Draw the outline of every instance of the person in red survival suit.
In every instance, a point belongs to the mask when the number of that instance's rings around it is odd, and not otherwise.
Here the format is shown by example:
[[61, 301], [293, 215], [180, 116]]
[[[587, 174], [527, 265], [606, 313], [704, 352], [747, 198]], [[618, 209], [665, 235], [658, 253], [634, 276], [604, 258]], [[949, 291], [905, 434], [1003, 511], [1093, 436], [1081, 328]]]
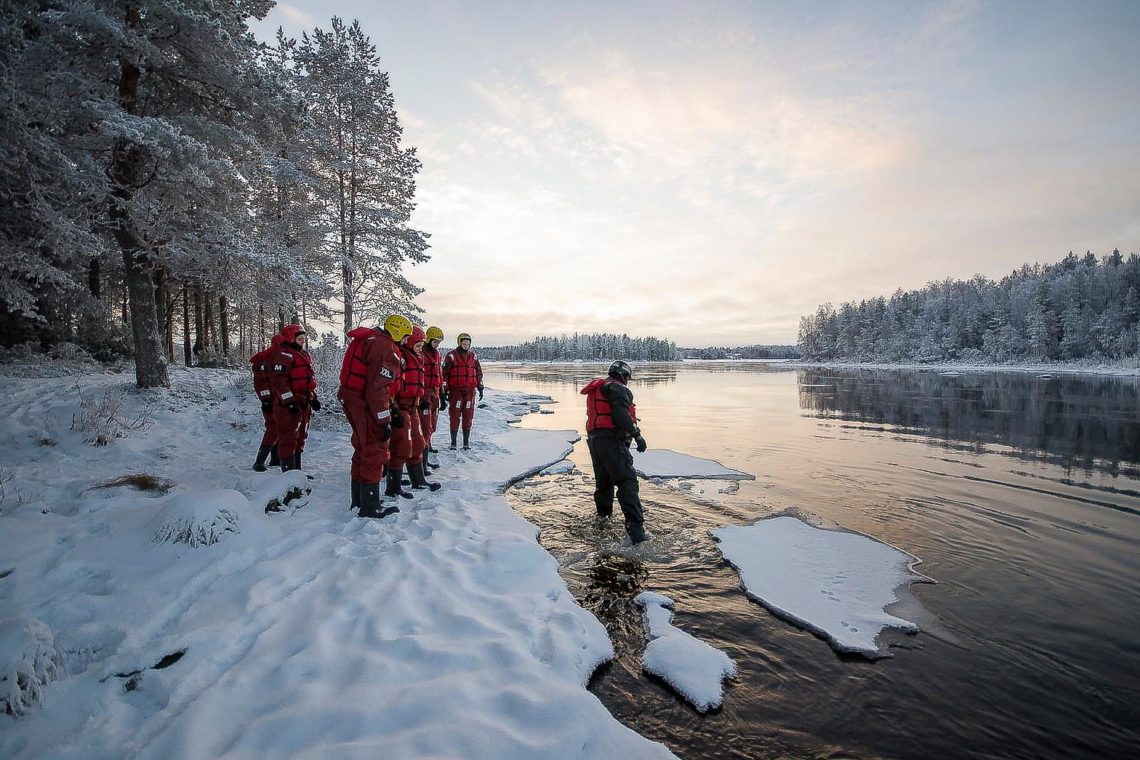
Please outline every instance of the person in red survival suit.
[[271, 355], [269, 374], [271, 391], [274, 398], [274, 420], [277, 430], [277, 445], [282, 471], [302, 469], [301, 458], [312, 411], [320, 411], [320, 402], [316, 394], [317, 385], [310, 355], [305, 351], [306, 335], [301, 325], [291, 324], [281, 330], [282, 340]]
[[381, 329], [357, 327], [347, 333], [350, 340], [342, 365], [337, 397], [341, 402], [352, 431], [351, 442], [353, 449], [350, 472], [352, 508], [359, 508], [359, 517], [382, 518], [400, 511], [395, 505], [381, 509], [379, 485], [385, 465], [389, 459], [389, 443], [393, 429], [400, 429], [405, 423], [401, 415], [393, 412], [394, 394], [400, 385], [403, 364], [397, 343], [411, 332], [412, 324], [405, 316], [396, 314], [387, 317]]
[[612, 515], [615, 486], [617, 490], [617, 498], [625, 519], [625, 528], [633, 544], [641, 543], [651, 537], [645, 531], [637, 477], [629, 447], [631, 442], [636, 442], [638, 452], [645, 452], [647, 445], [639, 429], [632, 392], [627, 387], [631, 374], [631, 367], [625, 361], [615, 360], [610, 366], [607, 377], [594, 379], [579, 391], [586, 396], [587, 414], [587, 443], [596, 484], [594, 497], [597, 513], [602, 518]]
[[279, 334], [273, 336], [268, 347], [250, 357], [254, 388], [260, 402], [264, 425], [264, 432], [255, 462], [252, 469], [259, 472], [266, 472], [266, 458], [270, 458], [268, 464], [275, 467], [280, 464], [277, 454], [277, 435], [273, 412], [274, 406], [269, 376], [269, 361], [277, 346], [283, 341], [283, 337]]
[[440, 328], [433, 326], [427, 328], [423, 350], [425, 397], [429, 405], [428, 426], [424, 433], [426, 445], [424, 457], [424, 463], [427, 467], [438, 468], [440, 463], [431, 460], [427, 454], [438, 453], [432, 444], [432, 437], [437, 428], [439, 411], [447, 407], [441, 398], [442, 385], [441, 358], [437, 347], [445, 336]]
[[449, 412], [451, 441], [450, 449], [456, 449], [457, 432], [462, 420], [463, 440], [463, 449], [468, 451], [470, 432], [473, 421], [476, 391], [481, 401], [484, 391], [482, 380], [483, 374], [477, 355], [470, 350], [471, 336], [466, 333], [460, 333], [457, 337], [457, 348], [447, 353], [442, 366], [444, 389], [443, 394], [450, 404]]
[[413, 489], [428, 488], [432, 491], [439, 490], [440, 484], [426, 481], [422, 458], [425, 445], [423, 431], [428, 414], [428, 403], [424, 395], [424, 376], [422, 351], [425, 335], [421, 328], [415, 326], [411, 333], [399, 345], [404, 365], [400, 388], [396, 396], [397, 406], [407, 421], [406, 427], [393, 436], [392, 453], [388, 466], [386, 495], [412, 497], [400, 488], [402, 471], [406, 465]]

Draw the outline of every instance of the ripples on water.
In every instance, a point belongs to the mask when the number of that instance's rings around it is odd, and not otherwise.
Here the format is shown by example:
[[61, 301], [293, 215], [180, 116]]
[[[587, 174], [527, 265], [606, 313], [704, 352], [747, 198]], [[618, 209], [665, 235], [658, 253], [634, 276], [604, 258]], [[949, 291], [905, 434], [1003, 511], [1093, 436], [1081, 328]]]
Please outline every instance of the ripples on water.
[[[990, 374], [947, 377], [917, 372], [768, 372], [752, 366], [635, 368], [634, 390], [649, 445], [706, 457], [757, 475], [755, 482], [679, 481], [641, 484], [648, 526], [656, 536], [645, 549], [623, 546], [620, 521], [600, 525], [594, 520], [589, 459], [576, 449], [578, 472], [529, 479], [509, 492], [517, 510], [542, 528], [542, 544], [557, 558], [571, 591], [608, 627], [618, 658], [597, 673], [590, 687], [621, 721], [686, 758], [830, 757], [1129, 757], [1140, 747], [1140, 444], [1136, 381]], [[836, 655], [823, 641], [750, 603], [706, 531], [791, 510], [822, 526], [837, 525], [872, 535], [924, 560], [916, 569], [939, 583], [914, 587], [900, 615], [920, 615], [921, 634], [887, 633], [892, 658], [876, 662]], [[676, 601], [675, 625], [731, 655], [740, 673], [727, 685], [723, 709], [701, 716], [639, 667], [645, 640], [635, 596], [644, 589], [662, 593]], [[490, 369], [489, 386], [551, 395], [554, 414], [524, 418], [524, 426], [582, 429], [579, 386], [599, 372], [597, 367]]]

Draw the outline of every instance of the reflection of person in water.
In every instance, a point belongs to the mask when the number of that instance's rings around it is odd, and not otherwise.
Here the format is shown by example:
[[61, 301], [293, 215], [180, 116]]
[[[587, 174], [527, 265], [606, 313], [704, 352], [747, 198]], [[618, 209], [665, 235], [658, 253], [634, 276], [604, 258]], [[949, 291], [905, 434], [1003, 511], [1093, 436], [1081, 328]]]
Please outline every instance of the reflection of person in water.
[[597, 513], [601, 518], [612, 515], [615, 487], [618, 501], [625, 518], [625, 528], [633, 544], [641, 543], [649, 537], [645, 532], [637, 478], [629, 448], [631, 442], [636, 441], [638, 452], [645, 452], [647, 445], [638, 426], [633, 396], [627, 385], [631, 375], [631, 368], [625, 361], [615, 360], [610, 366], [607, 378], [595, 378], [580, 391], [586, 396], [587, 412], [587, 442], [596, 484], [594, 497]]

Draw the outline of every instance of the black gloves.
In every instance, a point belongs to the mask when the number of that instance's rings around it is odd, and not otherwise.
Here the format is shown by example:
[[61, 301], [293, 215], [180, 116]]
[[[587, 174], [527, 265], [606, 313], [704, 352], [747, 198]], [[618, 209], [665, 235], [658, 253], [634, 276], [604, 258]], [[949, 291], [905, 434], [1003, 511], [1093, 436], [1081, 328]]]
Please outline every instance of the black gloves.
[[446, 409], [448, 404], [448, 392], [445, 390], [440, 393], [440, 404], [439, 408], [441, 411]]
[[272, 412], [273, 407], [273, 403], [271, 399], [266, 399], [261, 401], [261, 408], [263, 413], [266, 414]]
[[419, 403], [418, 407], [421, 412], [425, 412], [428, 411], [430, 404], [426, 398], [422, 398]]
[[318, 397], [314, 397], [311, 403], [311, 407], [313, 411], [320, 411], [321, 407], [321, 404]]
[[391, 425], [386, 424], [381, 426], [380, 430], [379, 439], [382, 442], [389, 440], [391, 437], [392, 429]]
[[286, 407], [288, 411], [292, 414], [297, 415], [295, 414], [300, 414], [300, 409], [296, 403], [289, 403]]
[[647, 444], [644, 438], [639, 434], [635, 439], [636, 444], [636, 448], [639, 453], [644, 453], [647, 448]]
[[391, 412], [392, 418], [391, 423], [391, 427], [396, 428], [403, 428], [405, 424], [405, 419], [398, 409], [392, 408]]
[[479, 400], [482, 401], [483, 399], [484, 393], [484, 389], [481, 385], [477, 387], [477, 388]]

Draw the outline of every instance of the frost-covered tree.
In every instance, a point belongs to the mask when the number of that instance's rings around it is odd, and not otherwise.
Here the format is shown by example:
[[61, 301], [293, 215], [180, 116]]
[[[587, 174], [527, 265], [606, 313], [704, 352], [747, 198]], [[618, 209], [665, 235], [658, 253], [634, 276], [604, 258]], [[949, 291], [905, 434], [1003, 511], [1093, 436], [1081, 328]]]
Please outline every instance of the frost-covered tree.
[[948, 280], [930, 283], [922, 291], [896, 292], [888, 301], [881, 298], [842, 304], [837, 312], [826, 304], [800, 322], [799, 348], [805, 358], [817, 360], [876, 361], [912, 361], [983, 360], [996, 362], [1093, 358], [1119, 358], [1136, 355], [1140, 330], [1140, 304], [1137, 300], [1137, 287], [1140, 283], [1140, 257], [1134, 253], [1126, 259], [1117, 250], [1100, 260], [1090, 253], [1080, 258], [1071, 253], [1055, 265], [1025, 265], [996, 283], [979, 275], [968, 281]]
[[408, 226], [414, 206], [415, 176], [421, 166], [413, 149], [401, 147], [402, 134], [386, 72], [382, 71], [375, 46], [356, 21], [348, 25], [334, 16], [328, 30], [316, 29], [303, 35], [294, 55], [300, 91], [306, 104], [309, 123], [303, 139], [317, 183], [314, 189], [323, 207], [326, 226], [332, 231], [330, 243], [338, 258], [344, 329], [349, 330], [362, 315], [391, 311], [419, 313], [413, 299], [422, 291], [404, 277], [404, 265], [427, 261], [427, 235]]
[[266, 85], [255, 64], [256, 44], [244, 24], [249, 17], [263, 17], [272, 4], [269, 0], [58, 0], [38, 5], [39, 33], [22, 49], [24, 63], [42, 62], [63, 127], [50, 137], [80, 166], [95, 162], [101, 169], [100, 182], [89, 176], [84, 198], [92, 219], [114, 243], [122, 259], [122, 273], [128, 298], [138, 385], [167, 385], [166, 358], [160, 335], [162, 318], [156, 296], [156, 272], [168, 265], [185, 270], [200, 269], [220, 251], [232, 252], [248, 241], [247, 180], [240, 169], [259, 154], [255, 125]]

